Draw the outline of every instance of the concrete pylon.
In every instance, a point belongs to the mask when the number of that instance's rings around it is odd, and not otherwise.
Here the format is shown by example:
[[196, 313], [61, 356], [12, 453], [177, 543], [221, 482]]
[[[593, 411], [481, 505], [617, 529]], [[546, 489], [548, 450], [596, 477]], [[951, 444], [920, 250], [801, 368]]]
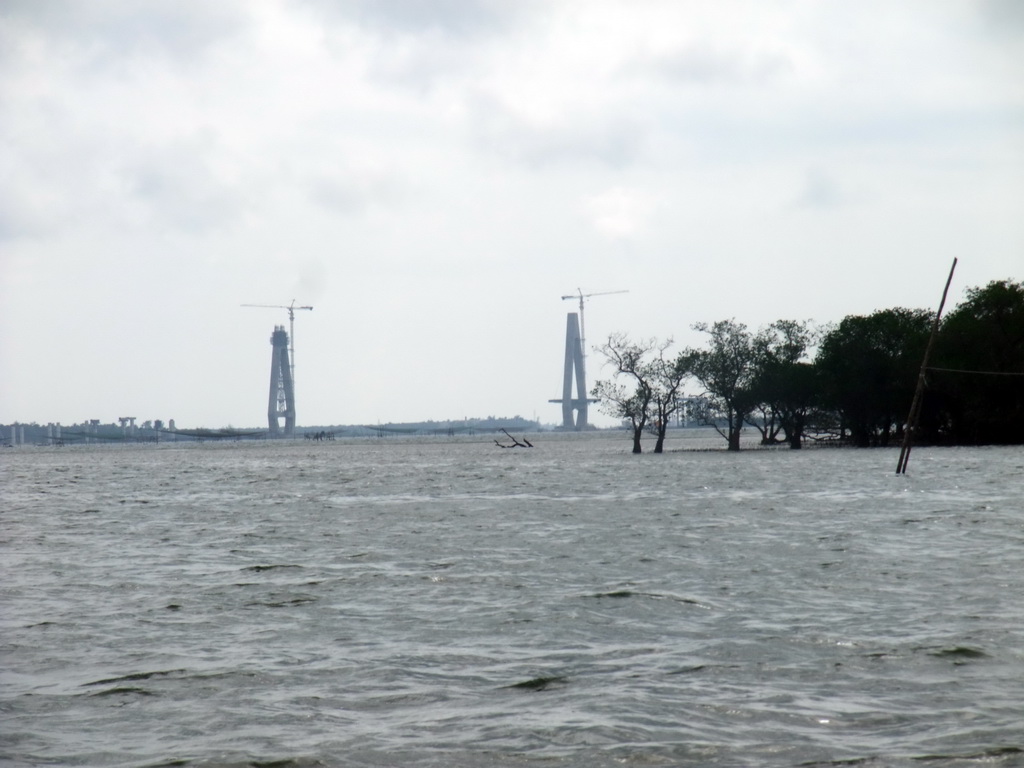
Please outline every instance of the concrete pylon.
[[[562, 398], [548, 401], [561, 404], [563, 417], [562, 428], [568, 430], [582, 430], [588, 427], [588, 404], [599, 401], [587, 397], [586, 379], [579, 317], [577, 313], [568, 313], [567, 318], [566, 341]], [[573, 385], [575, 381], [576, 397], [573, 397]]]
[[295, 415], [294, 390], [288, 348], [288, 335], [283, 326], [276, 326], [271, 338], [272, 356], [268, 411], [269, 428], [272, 435], [281, 434], [280, 418], [285, 419], [283, 435], [290, 438], [294, 435]]

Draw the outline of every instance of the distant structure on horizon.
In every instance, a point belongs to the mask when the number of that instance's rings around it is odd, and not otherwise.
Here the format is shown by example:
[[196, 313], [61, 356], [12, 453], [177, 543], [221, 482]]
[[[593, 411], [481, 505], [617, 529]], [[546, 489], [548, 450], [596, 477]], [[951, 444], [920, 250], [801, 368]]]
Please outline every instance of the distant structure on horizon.
[[[579, 299], [579, 314], [570, 312], [567, 316], [567, 325], [562, 398], [549, 400], [550, 403], [561, 403], [563, 416], [561, 429], [578, 431], [588, 428], [588, 404], [600, 402], [596, 399], [587, 397], [585, 365], [586, 356], [585, 347], [584, 306], [585, 299], [595, 296], [629, 293], [627, 290], [610, 291], [585, 294], [578, 288], [577, 293], [561, 296], [562, 300]], [[577, 396], [572, 398], [574, 375], [576, 384]], [[576, 411], [575, 418], [572, 411]]]
[[284, 419], [283, 435], [287, 437], [294, 436], [296, 414], [294, 396], [294, 385], [289, 355], [289, 337], [283, 326], [276, 326], [271, 337], [272, 352], [268, 412], [269, 429], [272, 435], [282, 434], [280, 419]]
[[280, 309], [287, 309], [289, 317], [289, 331], [285, 333], [284, 326], [275, 326], [275, 331], [271, 338], [273, 349], [268, 415], [270, 433], [275, 436], [281, 434], [280, 417], [285, 419], [283, 434], [287, 437], [294, 437], [295, 421], [295, 376], [294, 319], [296, 310], [313, 311], [313, 306], [297, 306], [294, 298], [289, 305], [244, 304], [241, 306]]
[[[566, 340], [562, 398], [549, 400], [553, 403], [560, 403], [562, 407], [562, 429], [571, 430], [582, 430], [588, 427], [588, 405], [598, 401], [587, 397], [583, 350], [583, 342], [577, 313], [573, 312], [567, 314]], [[574, 379], [576, 386], [576, 398], [572, 395]]]

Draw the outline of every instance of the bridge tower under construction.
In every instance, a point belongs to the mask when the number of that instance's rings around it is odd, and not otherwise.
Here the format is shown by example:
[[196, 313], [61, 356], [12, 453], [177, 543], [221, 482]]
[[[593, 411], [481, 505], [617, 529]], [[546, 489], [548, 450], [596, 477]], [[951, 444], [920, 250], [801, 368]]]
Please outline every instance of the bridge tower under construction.
[[288, 335], [283, 326], [276, 326], [271, 337], [272, 353], [268, 411], [269, 430], [272, 435], [282, 435], [280, 420], [284, 419], [283, 436], [294, 437], [295, 419], [294, 384], [289, 355], [289, 344]]
[[[548, 401], [561, 404], [563, 417], [562, 430], [582, 430], [588, 428], [588, 405], [599, 401], [587, 397], [586, 381], [581, 327], [578, 314], [574, 312], [567, 315], [567, 323], [564, 370], [562, 398]], [[573, 397], [573, 385], [575, 381], [576, 397]]]

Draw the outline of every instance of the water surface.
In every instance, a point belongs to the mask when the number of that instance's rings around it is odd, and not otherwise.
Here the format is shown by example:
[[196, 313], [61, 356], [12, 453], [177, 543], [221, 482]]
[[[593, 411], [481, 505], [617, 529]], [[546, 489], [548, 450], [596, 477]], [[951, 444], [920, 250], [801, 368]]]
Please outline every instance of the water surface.
[[668, 454], [632, 456], [625, 435], [533, 435], [534, 449], [500, 449], [486, 438], [20, 448], [0, 453], [3, 684], [0, 758], [13, 765], [158, 766], [382, 766], [791, 766], [853, 764], [876, 766], [1017, 766], [1024, 759], [1024, 449], [914, 449], [908, 476], [895, 477], [895, 450], [692, 451], [702, 440], [674, 437]]

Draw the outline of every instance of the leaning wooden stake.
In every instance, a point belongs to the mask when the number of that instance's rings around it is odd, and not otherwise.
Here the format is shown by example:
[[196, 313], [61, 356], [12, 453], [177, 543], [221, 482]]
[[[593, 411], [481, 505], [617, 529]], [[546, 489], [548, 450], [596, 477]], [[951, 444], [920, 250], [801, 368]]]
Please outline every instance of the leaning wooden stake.
[[920, 370], [916, 388], [905, 428], [902, 446], [895, 474], [905, 474], [911, 450], [913, 432], [916, 427], [920, 413], [925, 385], [925, 377], [931, 352], [938, 332], [941, 316], [958, 259], [954, 258], [938, 309], [935, 316], [931, 332]]

